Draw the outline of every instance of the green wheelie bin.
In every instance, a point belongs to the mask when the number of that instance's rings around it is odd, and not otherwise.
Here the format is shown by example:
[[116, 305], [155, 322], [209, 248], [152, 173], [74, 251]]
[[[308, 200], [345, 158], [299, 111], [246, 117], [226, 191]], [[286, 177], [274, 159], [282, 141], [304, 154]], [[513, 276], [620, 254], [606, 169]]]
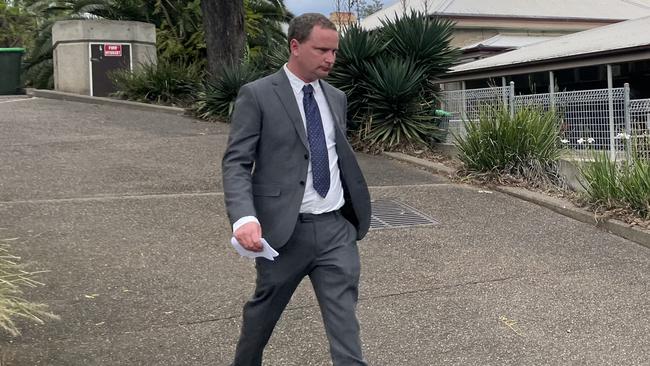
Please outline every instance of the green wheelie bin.
[[21, 76], [21, 69], [22, 57], [25, 51], [23, 48], [0, 48], [0, 95], [10, 95], [22, 93]]

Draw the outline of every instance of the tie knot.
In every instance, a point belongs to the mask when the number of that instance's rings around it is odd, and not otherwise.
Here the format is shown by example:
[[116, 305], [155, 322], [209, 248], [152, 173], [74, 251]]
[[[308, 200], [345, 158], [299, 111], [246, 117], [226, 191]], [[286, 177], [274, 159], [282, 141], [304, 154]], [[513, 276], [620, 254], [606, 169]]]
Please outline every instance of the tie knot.
[[314, 90], [312, 85], [310, 84], [308, 84], [304, 86], [302, 90], [305, 95], [305, 96], [309, 96], [313, 94]]

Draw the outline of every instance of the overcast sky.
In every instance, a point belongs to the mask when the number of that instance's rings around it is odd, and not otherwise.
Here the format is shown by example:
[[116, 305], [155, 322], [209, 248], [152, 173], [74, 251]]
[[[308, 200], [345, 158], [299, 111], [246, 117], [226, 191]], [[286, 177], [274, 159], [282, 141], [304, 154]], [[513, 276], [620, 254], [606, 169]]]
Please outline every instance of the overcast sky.
[[[297, 15], [308, 12], [314, 12], [321, 13], [327, 16], [334, 11], [335, 5], [335, 0], [285, 0], [285, 4], [290, 11]], [[383, 0], [384, 7], [395, 2], [396, 0]]]

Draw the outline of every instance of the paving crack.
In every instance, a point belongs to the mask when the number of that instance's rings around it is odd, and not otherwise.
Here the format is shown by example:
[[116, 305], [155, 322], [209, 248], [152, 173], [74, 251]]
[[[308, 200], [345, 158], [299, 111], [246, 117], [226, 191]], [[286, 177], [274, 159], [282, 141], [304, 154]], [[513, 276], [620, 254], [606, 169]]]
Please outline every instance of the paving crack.
[[[517, 275], [491, 279], [487, 280], [477, 280], [441, 286], [430, 287], [377, 295], [375, 296], [359, 297], [359, 303], [365, 302], [376, 299], [381, 299], [407, 295], [417, 294], [462, 287], [467, 286], [495, 283], [502, 283], [508, 281], [543, 276], [575, 273], [584, 272], [591, 270], [610, 267], [615, 264], [605, 264], [603, 265], [553, 272], [551, 271], [535, 273], [523, 276]], [[188, 322], [182, 322], [178, 325], [193, 325], [228, 320], [239, 319], [241, 314], [211, 318]], [[318, 303], [292, 306], [287, 306], [285, 313], [306, 309], [318, 308]]]

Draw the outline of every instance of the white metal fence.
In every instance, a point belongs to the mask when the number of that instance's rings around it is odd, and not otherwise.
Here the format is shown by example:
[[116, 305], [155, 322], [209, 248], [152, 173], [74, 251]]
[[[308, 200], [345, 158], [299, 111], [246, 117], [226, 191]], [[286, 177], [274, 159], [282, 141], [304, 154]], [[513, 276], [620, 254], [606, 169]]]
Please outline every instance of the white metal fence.
[[[555, 110], [561, 118], [561, 135], [559, 139], [570, 149], [578, 151], [591, 149], [610, 151], [612, 157], [635, 155], [645, 158], [650, 158], [650, 99], [629, 100], [629, 88], [627, 84], [622, 88], [603, 89], [526, 95], [514, 95], [514, 82], [507, 87], [446, 91], [441, 93], [441, 108], [451, 113], [450, 117], [444, 118], [441, 125], [450, 132], [462, 136], [465, 132], [463, 121], [477, 121], [481, 111], [489, 110], [491, 107], [504, 106], [509, 109], [511, 114], [520, 108], [527, 106], [534, 106], [547, 110]], [[447, 142], [453, 142], [453, 137], [451, 133], [447, 137]]]
[[630, 114], [630, 124], [631, 136], [630, 140], [633, 146], [632, 153], [642, 158], [649, 159], [650, 161], [650, 99], [641, 99], [637, 100], [630, 100], [630, 104], [629, 108]]
[[442, 92], [440, 98], [442, 109], [451, 113], [451, 116], [443, 118], [441, 126], [451, 132], [447, 137], [447, 142], [453, 142], [453, 138], [452, 133], [457, 135], [464, 136], [465, 130], [463, 121], [474, 120], [478, 120], [481, 111], [489, 111], [490, 107], [494, 107], [503, 105], [507, 106], [511, 105], [510, 101], [513, 94], [514, 85], [511, 87], [500, 87], [477, 89], [470, 89]]

